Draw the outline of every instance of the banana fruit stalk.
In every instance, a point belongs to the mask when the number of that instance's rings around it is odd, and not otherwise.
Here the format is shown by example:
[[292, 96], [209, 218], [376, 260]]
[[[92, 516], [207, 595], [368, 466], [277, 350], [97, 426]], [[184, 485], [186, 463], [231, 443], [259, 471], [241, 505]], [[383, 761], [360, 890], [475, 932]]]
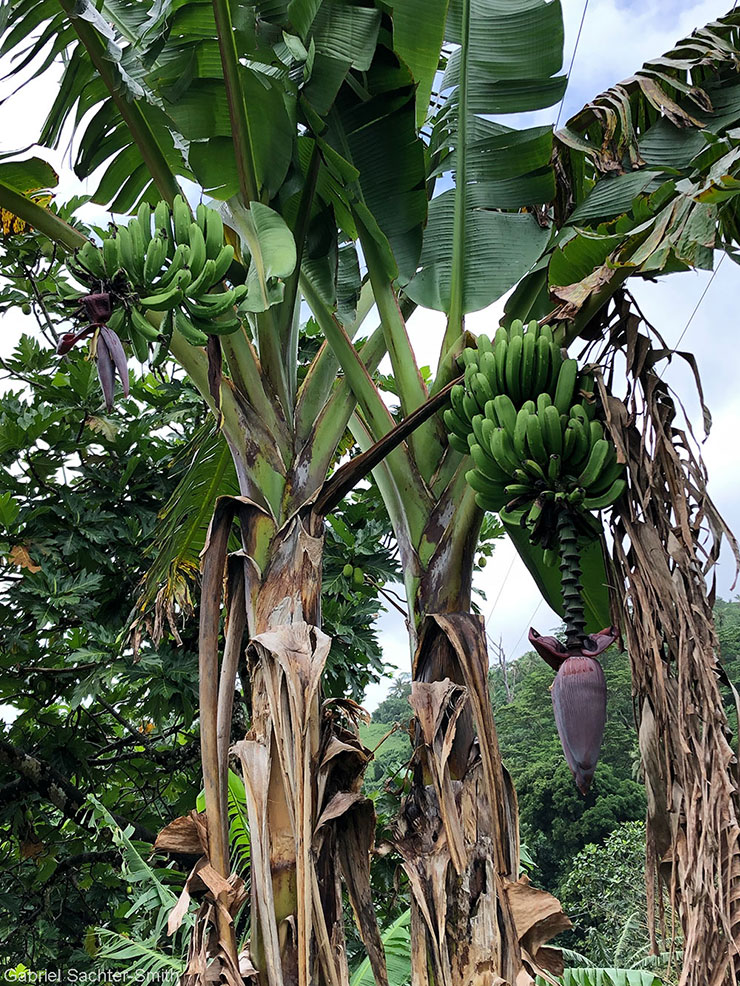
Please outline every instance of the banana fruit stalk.
[[508, 327], [499, 326], [493, 339], [479, 335], [476, 348], [463, 351], [464, 382], [451, 389], [450, 406], [443, 415], [453, 449], [470, 453], [474, 467], [465, 476], [481, 509], [499, 511], [529, 527], [532, 540], [542, 546], [553, 562], [557, 559], [557, 518], [564, 509], [579, 517], [581, 528], [595, 529], [588, 513], [611, 506], [627, 488], [623, 465], [617, 461], [616, 450], [604, 430], [593, 395], [593, 377], [579, 372], [577, 361], [563, 354], [553, 327], [515, 321]]

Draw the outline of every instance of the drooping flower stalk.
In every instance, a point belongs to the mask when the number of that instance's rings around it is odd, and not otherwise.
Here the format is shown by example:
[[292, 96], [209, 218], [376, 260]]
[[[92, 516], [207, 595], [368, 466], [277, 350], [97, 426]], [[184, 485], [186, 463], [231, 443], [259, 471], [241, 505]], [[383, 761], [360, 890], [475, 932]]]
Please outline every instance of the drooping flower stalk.
[[566, 645], [569, 650], [580, 649], [583, 645], [586, 635], [586, 622], [581, 583], [582, 574], [575, 522], [572, 513], [566, 508], [560, 508], [557, 519], [557, 529], [560, 552], [560, 566], [566, 636]]

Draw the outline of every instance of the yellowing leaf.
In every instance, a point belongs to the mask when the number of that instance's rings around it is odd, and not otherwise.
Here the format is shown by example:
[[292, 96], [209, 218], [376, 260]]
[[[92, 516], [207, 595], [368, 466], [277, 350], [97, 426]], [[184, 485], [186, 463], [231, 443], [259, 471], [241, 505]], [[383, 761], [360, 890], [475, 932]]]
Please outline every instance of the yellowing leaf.
[[99, 433], [105, 438], [109, 440], [114, 440], [120, 428], [110, 419], [98, 416], [89, 416], [86, 420], [86, 425], [94, 432]]

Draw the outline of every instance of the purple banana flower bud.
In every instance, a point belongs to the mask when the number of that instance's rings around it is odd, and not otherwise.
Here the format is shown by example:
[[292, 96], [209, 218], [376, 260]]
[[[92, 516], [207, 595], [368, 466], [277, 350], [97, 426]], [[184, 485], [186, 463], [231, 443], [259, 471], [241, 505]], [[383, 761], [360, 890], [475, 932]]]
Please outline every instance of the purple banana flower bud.
[[580, 647], [566, 648], [556, 637], [540, 635], [533, 627], [529, 631], [529, 641], [541, 657], [557, 672], [551, 691], [555, 720], [565, 757], [580, 791], [585, 795], [593, 778], [600, 751], [606, 716], [606, 685], [602, 667], [595, 658], [609, 647], [619, 635], [616, 627], [608, 627], [584, 639]]
[[107, 292], [97, 293], [87, 295], [80, 300], [90, 322], [95, 323], [105, 323], [110, 319], [112, 312], [112, 302], [111, 295]]
[[551, 694], [556, 724], [566, 760], [582, 795], [587, 793], [593, 778], [600, 751], [606, 718], [606, 685], [602, 667], [593, 657], [581, 656], [570, 656], [565, 659], [556, 676], [551, 690]]
[[106, 341], [101, 333], [98, 339], [98, 343], [96, 351], [96, 358], [98, 374], [107, 410], [112, 409], [114, 399], [115, 383], [115, 369], [113, 359]]
[[100, 331], [100, 339], [104, 339], [109, 353], [121, 380], [124, 395], [128, 398], [129, 392], [129, 382], [127, 360], [121, 341], [115, 332], [106, 326], [101, 326]]

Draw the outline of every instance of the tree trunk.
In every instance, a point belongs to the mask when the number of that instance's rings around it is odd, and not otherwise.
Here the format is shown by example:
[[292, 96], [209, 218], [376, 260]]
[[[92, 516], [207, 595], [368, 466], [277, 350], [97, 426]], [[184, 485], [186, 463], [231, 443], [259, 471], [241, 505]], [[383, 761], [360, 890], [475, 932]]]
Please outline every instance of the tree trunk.
[[488, 690], [488, 656], [483, 618], [470, 613], [472, 563], [482, 515], [461, 505], [439, 538], [437, 548], [421, 578], [411, 608], [416, 629], [411, 702], [416, 716], [416, 756], [412, 792], [403, 805], [397, 824], [397, 842], [412, 889], [412, 986], [489, 986], [532, 983], [535, 973], [563, 971], [559, 952], [544, 943], [570, 924], [554, 897], [530, 886], [526, 877], [519, 879], [519, 844], [517, 799], [511, 780], [501, 760]]
[[[358, 707], [351, 703], [321, 704], [321, 678], [332, 641], [320, 630], [323, 519], [308, 509], [297, 513], [264, 544], [264, 512], [245, 498], [221, 498], [216, 508], [205, 553], [201, 626], [201, 725], [211, 864], [234, 889], [217, 897], [216, 924], [218, 942], [196, 933], [191, 950], [191, 968], [201, 971], [197, 951], [221, 956], [222, 973], [239, 983], [249, 974], [262, 986], [346, 985], [347, 981], [340, 875], [344, 878], [380, 982], [387, 983], [380, 938], [369, 896], [369, 862], [376, 822], [372, 805], [359, 791], [369, 755], [357, 738]], [[248, 952], [238, 956], [230, 920], [236, 910], [238, 882], [230, 871], [226, 834], [228, 826], [223, 742], [219, 760], [217, 735], [228, 735], [228, 725], [210, 713], [220, 694], [233, 693], [236, 665], [228, 661], [230, 634], [228, 626], [220, 683], [216, 689], [219, 585], [225, 566], [228, 535], [235, 513], [241, 521], [243, 549], [231, 558], [229, 584], [244, 594], [229, 600], [229, 625], [238, 620], [237, 607], [243, 605], [250, 639], [247, 650], [251, 687], [252, 724], [246, 738], [234, 745], [244, 776], [251, 841], [251, 940]], [[342, 825], [342, 852], [337, 851], [337, 824]], [[241, 563], [244, 571], [234, 578], [234, 565]]]

